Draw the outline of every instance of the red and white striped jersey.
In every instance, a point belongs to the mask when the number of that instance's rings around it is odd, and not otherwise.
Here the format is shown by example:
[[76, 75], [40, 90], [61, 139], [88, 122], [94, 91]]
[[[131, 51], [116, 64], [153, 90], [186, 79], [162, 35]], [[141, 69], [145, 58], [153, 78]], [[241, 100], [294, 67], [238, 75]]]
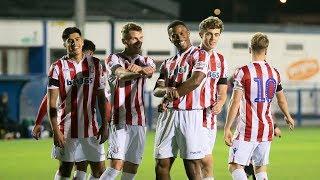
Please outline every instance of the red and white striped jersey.
[[[182, 83], [191, 77], [192, 73], [196, 71], [201, 72], [207, 75], [209, 59], [210, 59], [208, 53], [205, 51], [193, 46], [192, 45], [189, 49], [184, 52], [164, 61], [160, 68], [160, 76], [158, 81], [164, 81], [166, 87], [178, 87]], [[202, 109], [206, 108], [205, 99], [205, 95], [201, 90], [204, 85], [206, 77], [197, 88], [191, 92], [186, 95], [179, 98], [168, 104], [168, 108], [171, 108], [179, 110], [189, 110]]]
[[223, 78], [227, 79], [227, 68], [228, 70], [227, 63], [222, 54], [220, 54], [215, 51], [214, 50], [210, 56], [210, 59], [207, 76], [206, 81], [201, 91], [205, 93], [204, 97], [205, 105], [206, 108], [204, 113], [207, 116], [203, 116], [203, 126], [209, 128], [213, 129], [215, 124], [217, 120], [216, 121], [217, 116], [212, 113], [211, 112], [211, 108], [216, 101], [217, 95], [217, 88], [219, 84], [217, 83]]
[[271, 102], [276, 92], [282, 90], [280, 89], [281, 85], [280, 75], [276, 69], [270, 66], [267, 62], [263, 61], [256, 61], [249, 64], [238, 69], [235, 75], [234, 89], [242, 89], [244, 93], [241, 99], [240, 107], [239, 111], [238, 124], [236, 129], [235, 134], [236, 139], [247, 141], [271, 141], [273, 137], [273, 121], [271, 113]]
[[104, 89], [105, 85], [105, 79], [103, 76], [103, 71], [99, 59], [85, 55], [83, 60], [78, 63], [73, 60], [68, 59], [66, 55], [52, 64], [52, 69], [49, 73], [49, 82], [48, 89], [59, 89], [58, 110], [58, 115], [57, 119], [60, 130], [64, 135], [65, 137], [72, 138], [83, 138], [95, 136], [98, 131], [98, 124], [96, 118], [96, 100], [98, 90]]
[[108, 80], [110, 85], [111, 93], [111, 100], [113, 113], [112, 118], [114, 124], [122, 124], [146, 126], [146, 121], [144, 105], [144, 91], [145, 87], [146, 77], [141, 77], [128, 81], [119, 81], [114, 73], [115, 69], [119, 67], [128, 68], [129, 64], [133, 63], [142, 67], [150, 66], [155, 68], [155, 64], [153, 60], [148, 57], [144, 57], [140, 55], [137, 55], [133, 58], [128, 57], [121, 53], [116, 53], [110, 55], [106, 60], [106, 67], [110, 69], [111, 73]]

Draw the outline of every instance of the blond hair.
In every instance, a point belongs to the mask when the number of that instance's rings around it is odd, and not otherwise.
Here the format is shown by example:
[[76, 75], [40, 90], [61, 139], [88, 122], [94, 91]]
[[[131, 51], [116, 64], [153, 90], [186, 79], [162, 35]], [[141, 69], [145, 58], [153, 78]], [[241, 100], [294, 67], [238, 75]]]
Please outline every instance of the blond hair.
[[202, 21], [201, 22], [199, 25], [199, 31], [203, 31], [207, 29], [220, 29], [220, 32], [221, 34], [224, 28], [224, 26], [222, 20], [217, 17], [216, 17], [211, 16], [207, 18]]
[[126, 39], [129, 34], [130, 31], [142, 31], [142, 30], [141, 26], [138, 25], [134, 23], [130, 22], [131, 23], [128, 23], [123, 26], [121, 31], [122, 39]]
[[267, 36], [267, 35], [264, 34], [260, 32], [258, 32], [254, 34], [251, 40], [251, 47], [252, 51], [260, 53], [259, 52], [262, 50], [267, 49], [269, 44], [269, 40]]

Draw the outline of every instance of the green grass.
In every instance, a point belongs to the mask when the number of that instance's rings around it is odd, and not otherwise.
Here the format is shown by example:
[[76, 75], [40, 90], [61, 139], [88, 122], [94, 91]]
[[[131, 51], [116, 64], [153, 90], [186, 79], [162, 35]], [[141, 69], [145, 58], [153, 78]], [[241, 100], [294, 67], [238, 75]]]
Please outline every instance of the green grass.
[[[320, 128], [317, 127], [313, 128], [298, 128], [293, 132], [289, 132], [283, 128], [282, 137], [274, 140], [272, 144], [269, 169], [269, 179], [283, 179], [287, 180], [296, 179], [309, 179], [307, 180], [317, 179], [318, 166], [320, 162]], [[0, 180], [28, 179], [33, 180], [52, 179], [59, 163], [55, 160], [51, 159], [51, 154], [52, 140], [48, 139], [37, 141], [29, 139], [21, 139], [23, 140], [5, 141], [0, 141]], [[220, 130], [217, 136], [216, 145], [214, 151], [214, 158], [215, 164], [214, 169], [215, 175], [215, 179], [231, 179], [226, 167], [227, 167], [228, 148], [224, 144], [222, 130]], [[143, 160], [138, 172], [136, 179], [155, 179], [153, 152], [154, 132], [148, 132], [147, 141]], [[187, 179], [184, 172], [182, 161], [179, 157], [175, 162], [174, 166], [171, 172], [172, 179]]]

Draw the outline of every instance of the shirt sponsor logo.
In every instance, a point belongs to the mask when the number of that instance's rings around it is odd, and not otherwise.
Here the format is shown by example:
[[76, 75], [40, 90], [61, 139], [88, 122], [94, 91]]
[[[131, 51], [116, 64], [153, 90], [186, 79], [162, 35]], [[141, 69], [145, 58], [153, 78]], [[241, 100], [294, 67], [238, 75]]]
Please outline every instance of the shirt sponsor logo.
[[209, 71], [208, 73], [208, 77], [213, 79], [221, 77], [220, 76], [220, 72], [216, 71]]
[[85, 78], [77, 78], [73, 80], [71, 80], [67, 79], [67, 85], [69, 86], [73, 85], [71, 86], [75, 86], [85, 84], [89, 84], [93, 83], [93, 78], [87, 77], [83, 77]]

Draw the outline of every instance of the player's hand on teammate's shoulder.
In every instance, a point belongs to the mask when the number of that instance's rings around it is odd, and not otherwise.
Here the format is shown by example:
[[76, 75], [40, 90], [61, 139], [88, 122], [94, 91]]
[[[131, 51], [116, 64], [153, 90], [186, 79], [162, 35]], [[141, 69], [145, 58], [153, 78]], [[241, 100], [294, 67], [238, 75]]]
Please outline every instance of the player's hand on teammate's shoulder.
[[109, 135], [109, 129], [108, 125], [106, 126], [101, 126], [98, 133], [96, 137], [98, 141], [100, 138], [100, 140], [99, 144], [102, 144], [108, 139]]
[[54, 145], [61, 148], [64, 148], [65, 143], [66, 141], [65, 142], [65, 138], [64, 136], [60, 130], [55, 130], [57, 131], [54, 131], [53, 135]]
[[32, 132], [32, 137], [37, 140], [39, 140], [39, 139], [41, 135], [41, 125], [37, 124], [33, 127]]
[[284, 118], [289, 127], [290, 130], [293, 130], [295, 125], [295, 123], [294, 119], [290, 116], [288, 117], [286, 117]]

